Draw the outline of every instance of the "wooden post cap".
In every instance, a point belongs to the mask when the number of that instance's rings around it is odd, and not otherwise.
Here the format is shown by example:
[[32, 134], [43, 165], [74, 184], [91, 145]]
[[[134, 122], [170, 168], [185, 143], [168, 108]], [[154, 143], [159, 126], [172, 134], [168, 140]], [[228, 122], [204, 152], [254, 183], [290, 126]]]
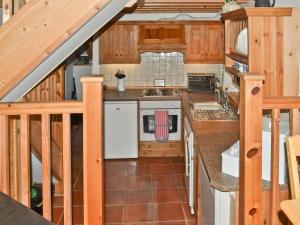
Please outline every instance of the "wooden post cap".
[[81, 77], [80, 80], [82, 83], [85, 82], [103, 82], [104, 78], [103, 79], [103, 75], [85, 75]]

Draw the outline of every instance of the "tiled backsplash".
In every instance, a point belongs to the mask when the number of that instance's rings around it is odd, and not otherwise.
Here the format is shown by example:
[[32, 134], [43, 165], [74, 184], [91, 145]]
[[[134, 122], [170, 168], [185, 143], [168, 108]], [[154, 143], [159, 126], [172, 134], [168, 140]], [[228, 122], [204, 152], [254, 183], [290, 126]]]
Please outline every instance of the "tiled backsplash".
[[187, 86], [187, 73], [200, 72], [205, 72], [214, 73], [220, 77], [223, 69], [223, 64], [184, 64], [183, 59], [183, 54], [179, 52], [163, 53], [157, 53], [148, 52], [141, 54], [141, 64], [104, 64], [100, 65], [100, 73], [104, 75], [104, 84], [110, 87], [115, 87], [117, 84], [117, 80], [114, 75], [119, 70], [123, 71], [127, 76], [125, 79], [125, 85], [133, 87], [142, 86], [154, 86], [154, 79], [165, 79], [166, 86]]

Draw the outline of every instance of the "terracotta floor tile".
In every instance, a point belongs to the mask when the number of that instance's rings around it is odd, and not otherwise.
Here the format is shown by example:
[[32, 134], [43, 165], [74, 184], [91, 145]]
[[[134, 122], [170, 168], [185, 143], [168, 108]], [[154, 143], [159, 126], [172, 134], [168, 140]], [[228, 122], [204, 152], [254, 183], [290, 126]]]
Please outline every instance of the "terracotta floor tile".
[[181, 203], [160, 203], [158, 204], [153, 204], [153, 217], [155, 221], [171, 221], [175, 220], [176, 221], [181, 220], [185, 220], [185, 219]]
[[105, 192], [105, 205], [110, 205], [123, 204], [125, 203], [125, 199], [127, 191], [128, 190], [109, 190]]
[[121, 225], [154, 225], [154, 223], [152, 222], [140, 222], [136, 223], [124, 223]]
[[188, 203], [182, 203], [183, 208], [186, 221], [187, 220], [193, 220], [195, 219], [195, 215], [192, 215], [190, 210], [190, 206], [189, 208]]
[[127, 176], [127, 164], [125, 165], [112, 165], [106, 166], [105, 171], [105, 177], [120, 177]]
[[152, 191], [153, 195], [153, 202], [158, 203], [164, 203], [177, 202], [177, 203], [181, 202], [180, 194], [179, 193], [177, 189], [178, 188], [162, 188], [158, 189], [155, 189]]
[[52, 200], [53, 201], [53, 205], [51, 206], [56, 207], [63, 207], [63, 196], [54, 196]]
[[141, 222], [152, 222], [153, 218], [153, 204], [140, 204], [136, 205], [125, 205], [124, 208], [124, 216], [123, 221], [124, 223]]
[[127, 166], [128, 164], [128, 159], [107, 159], [104, 161], [105, 169], [107, 168], [111, 168], [113, 166]]
[[58, 224], [61, 217], [63, 213], [63, 207], [55, 207], [57, 208], [53, 208], [52, 213], [52, 215], [53, 223]]
[[186, 187], [186, 180], [184, 179], [186, 179], [185, 175], [176, 175], [176, 179], [178, 187]]
[[189, 225], [196, 225], [196, 224], [195, 220], [190, 220], [192, 221], [186, 221], [186, 224]]
[[79, 178], [81, 177], [77, 178], [74, 182], [73, 186], [73, 190], [83, 190], [83, 178]]
[[174, 168], [173, 166], [168, 164], [163, 165], [159, 165], [160, 164], [156, 165], [151, 165], [151, 175], [169, 175], [174, 174]]
[[177, 186], [175, 176], [171, 175], [161, 175], [159, 176], [154, 176], [150, 177], [152, 178], [152, 186], [153, 188], [170, 187], [175, 187]]
[[83, 206], [83, 191], [81, 190], [74, 190], [72, 195], [73, 205], [76, 206]]
[[83, 207], [73, 207], [73, 224], [83, 224]]
[[186, 225], [186, 222], [184, 221], [174, 221], [170, 222], [155, 222], [155, 225]]
[[172, 163], [170, 157], [151, 157], [153, 158], [149, 158], [149, 163], [153, 165], [154, 164], [170, 164]]
[[105, 180], [105, 188], [106, 190], [117, 189], [127, 189], [128, 179], [128, 177], [106, 177]]
[[185, 174], [185, 165], [183, 164], [174, 164], [174, 169], [176, 174]]
[[149, 176], [130, 176], [126, 178], [128, 181], [128, 189], [150, 189], [151, 187], [151, 177]]
[[150, 166], [148, 165], [129, 165], [127, 170], [128, 176], [149, 176], [150, 174]]
[[151, 190], [128, 190], [126, 195], [125, 204], [136, 204], [147, 203], [151, 203], [152, 201], [152, 194]]
[[184, 157], [170, 157], [172, 163], [177, 163], [175, 164], [180, 163], [185, 163], [185, 161]]
[[105, 223], [122, 223], [123, 211], [123, 206], [105, 206]]
[[186, 188], [178, 188], [180, 195], [182, 203], [183, 202], [188, 202], [188, 196]]

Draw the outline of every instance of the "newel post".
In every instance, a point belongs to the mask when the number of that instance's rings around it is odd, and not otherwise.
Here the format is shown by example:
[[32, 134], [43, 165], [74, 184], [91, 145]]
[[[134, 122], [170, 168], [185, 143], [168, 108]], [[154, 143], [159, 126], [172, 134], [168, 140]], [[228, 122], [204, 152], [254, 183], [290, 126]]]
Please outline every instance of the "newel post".
[[239, 224], [248, 225], [262, 225], [262, 191], [261, 182], [262, 176], [261, 172], [262, 162], [262, 114], [263, 84], [264, 76], [247, 74], [245, 75], [241, 75], [240, 86], [240, 167], [239, 210]]
[[84, 180], [83, 184], [84, 196], [84, 225], [104, 225], [103, 211], [104, 212], [103, 183], [103, 142], [103, 81], [103, 77], [90, 75], [80, 78], [83, 85], [83, 174]]

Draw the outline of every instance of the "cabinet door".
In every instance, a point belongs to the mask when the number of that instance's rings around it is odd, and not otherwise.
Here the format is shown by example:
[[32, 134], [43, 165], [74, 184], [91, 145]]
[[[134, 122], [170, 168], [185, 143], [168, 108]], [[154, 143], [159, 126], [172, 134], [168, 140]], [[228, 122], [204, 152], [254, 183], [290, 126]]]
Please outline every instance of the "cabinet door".
[[224, 61], [224, 28], [222, 24], [210, 24], [205, 26], [205, 36], [206, 34], [205, 41], [205, 48], [206, 60], [209, 61], [219, 63], [223, 63]]
[[120, 47], [119, 44], [119, 37], [118, 32], [119, 34], [119, 29], [118, 25], [113, 25], [104, 32], [100, 37], [100, 50], [99, 48], [100, 56], [100, 62], [101, 64], [106, 63], [115, 63], [119, 56]]
[[186, 35], [186, 43], [187, 47], [186, 51], [185, 60], [187, 62], [195, 62], [204, 61], [206, 60], [205, 55], [205, 50], [204, 41], [205, 35], [204, 31], [205, 25], [186, 25], [186, 31], [185, 29]]
[[124, 24], [120, 25], [113, 25], [101, 35], [100, 42], [100, 63], [103, 64], [126, 63], [138, 63], [138, 54], [137, 45], [138, 32], [137, 25]]
[[120, 35], [119, 44], [120, 48], [119, 57], [120, 62], [129, 63], [137, 63], [138, 61], [138, 26], [136, 25], [119, 25], [119, 37]]

